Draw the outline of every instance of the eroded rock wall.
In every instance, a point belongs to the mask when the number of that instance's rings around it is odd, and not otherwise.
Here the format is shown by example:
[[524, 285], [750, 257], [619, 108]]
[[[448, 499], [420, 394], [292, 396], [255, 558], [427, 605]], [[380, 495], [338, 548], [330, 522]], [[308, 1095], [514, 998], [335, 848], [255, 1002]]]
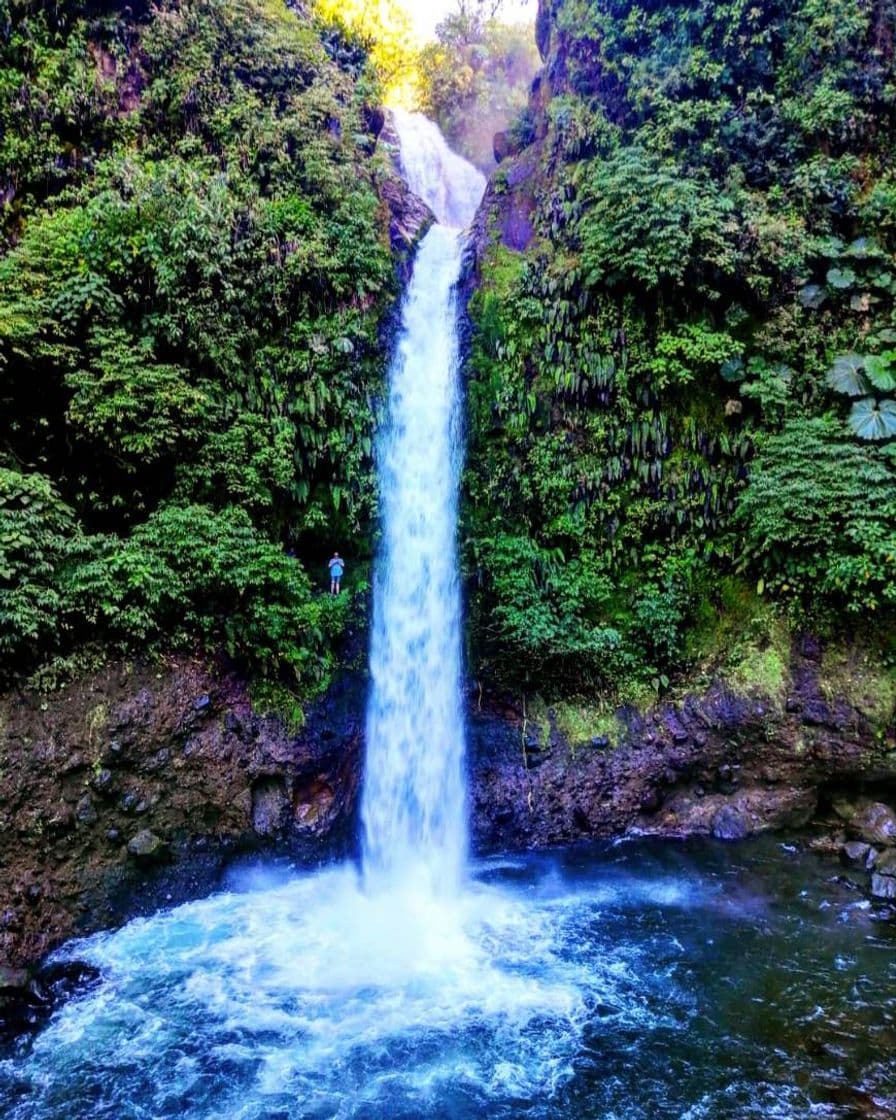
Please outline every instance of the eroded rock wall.
[[828, 697], [819, 679], [817, 659], [794, 653], [790, 691], [782, 705], [759, 696], [738, 696], [719, 682], [677, 704], [665, 704], [646, 714], [627, 708], [616, 713], [615, 742], [604, 736], [572, 745], [559, 730], [551, 708], [539, 721], [530, 720], [519, 701], [488, 698], [473, 703], [470, 720], [473, 763], [473, 831], [482, 849], [536, 847], [635, 834], [677, 837], [705, 834], [732, 841], [761, 831], [799, 827], [826, 811], [839, 790], [868, 788], [891, 799], [896, 795], [896, 733], [892, 726], [883, 731], [848, 701]]
[[70, 935], [117, 923], [141, 911], [202, 894], [214, 886], [224, 865], [240, 853], [277, 850], [308, 866], [345, 851], [352, 845], [361, 769], [363, 684], [348, 674], [311, 713], [302, 731], [291, 735], [280, 719], [254, 714], [244, 681], [222, 667], [179, 658], [158, 666], [117, 666], [79, 681], [51, 696], [15, 693], [0, 699], [0, 964], [15, 966], [34, 961]]

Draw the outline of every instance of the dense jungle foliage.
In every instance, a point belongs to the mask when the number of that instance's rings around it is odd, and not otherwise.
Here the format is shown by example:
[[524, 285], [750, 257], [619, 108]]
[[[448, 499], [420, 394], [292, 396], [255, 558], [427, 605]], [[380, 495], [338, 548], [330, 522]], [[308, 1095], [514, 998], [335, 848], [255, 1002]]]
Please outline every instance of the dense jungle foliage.
[[384, 170], [368, 127], [369, 111], [382, 97], [375, 70], [365, 66], [366, 44], [280, 0], [161, 0], [124, 6], [88, 0], [48, 4], [0, 1], [0, 674], [23, 673], [53, 658], [74, 663], [88, 645], [126, 651], [200, 639], [308, 691], [326, 680], [347, 604], [311, 593], [324, 582], [326, 556], [333, 546], [368, 550], [375, 497], [370, 456], [375, 402], [384, 368], [383, 319], [397, 292], [387, 219], [376, 188]]
[[525, 107], [532, 50], [493, 0], [462, 0], [421, 55], [398, 3], [262, 0], [139, 0], [127, 9], [104, 0], [0, 1], [0, 677], [41, 671], [46, 682], [92, 656], [203, 641], [307, 693], [327, 682], [349, 605], [318, 593], [331, 548], [369, 556], [376, 499], [370, 449], [397, 286], [380, 183], [392, 173], [370, 130], [386, 90], [412, 92], [467, 155], [487, 167], [493, 129], [518, 113], [505, 141], [520, 154], [493, 177], [492, 213], [525, 210], [535, 236], [522, 254], [490, 239], [471, 306], [468, 442], [463, 533], [470, 592], [470, 667], [495, 682], [555, 694], [648, 698], [721, 656], [737, 683], [781, 686], [791, 625], [833, 631], [872, 629], [881, 657], [894, 658], [896, 578], [896, 0], [649, 0], [542, 0], [537, 32], [546, 67]]
[[[550, 692], [663, 690], [676, 671], [722, 651], [730, 661], [768, 651], [764, 667], [786, 665], [789, 623], [830, 632], [871, 627], [883, 657], [893, 656], [896, 571], [896, 4], [892, 0], [543, 0], [537, 29], [547, 68], [518, 134], [531, 145], [494, 178], [493, 232], [471, 308], [474, 323], [465, 535], [472, 592], [473, 656], [481, 672]], [[523, 254], [499, 244], [502, 215], [530, 204], [534, 239]]]

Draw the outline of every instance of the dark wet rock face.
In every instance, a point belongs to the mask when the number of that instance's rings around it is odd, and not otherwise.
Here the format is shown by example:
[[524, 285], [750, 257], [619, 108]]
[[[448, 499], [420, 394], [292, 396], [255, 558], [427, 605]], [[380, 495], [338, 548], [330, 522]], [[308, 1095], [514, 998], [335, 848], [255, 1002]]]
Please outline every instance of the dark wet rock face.
[[[539, 158], [537, 148], [529, 148], [510, 162], [503, 164], [499, 173], [502, 177], [500, 183], [493, 176], [473, 224], [470, 238], [471, 252], [466, 271], [474, 276], [491, 241], [496, 238], [506, 247], [518, 252], [524, 252], [535, 238], [534, 218], [539, 181]], [[467, 276], [467, 295], [472, 290]]]
[[0, 778], [0, 965], [15, 967], [33, 963], [66, 938], [213, 890], [225, 865], [241, 853], [272, 850], [309, 865], [345, 852], [352, 845], [361, 769], [364, 681], [349, 675], [310, 713], [301, 734], [291, 735], [278, 718], [253, 712], [244, 681], [226, 670], [183, 659], [158, 667], [112, 667], [48, 697], [13, 693], [0, 699], [3, 754]]
[[85, 992], [99, 980], [99, 971], [84, 962], [67, 962], [47, 965], [33, 975], [27, 970], [13, 970], [0, 968], [0, 1043], [38, 1029], [49, 1017], [56, 1008], [73, 996]]
[[288, 798], [285, 784], [280, 777], [268, 777], [260, 779], [252, 787], [252, 824], [256, 833], [261, 836], [275, 835], [282, 830], [286, 822], [288, 806]]
[[[892, 767], [893, 728], [882, 738], [860, 713], [844, 702], [821, 698], [813, 661], [797, 649], [792, 667], [795, 703], [779, 710], [764, 699], [736, 696], [718, 684], [676, 706], [668, 705], [646, 715], [631, 710], [618, 712], [619, 740], [612, 746], [603, 735], [579, 744], [569, 744], [553, 725], [540, 733], [512, 700], [477, 699], [470, 718], [473, 833], [479, 850], [557, 845], [588, 838], [638, 834], [674, 837], [701, 834], [732, 841], [767, 830], [804, 827], [816, 814], [822, 792], [828, 800], [833, 789], [854, 789], [866, 782], [882, 783], [889, 802], [896, 802], [896, 783]], [[834, 797], [833, 807], [849, 836], [863, 845], [846, 848], [842, 858], [855, 864], [896, 844], [896, 813], [872, 796]]]

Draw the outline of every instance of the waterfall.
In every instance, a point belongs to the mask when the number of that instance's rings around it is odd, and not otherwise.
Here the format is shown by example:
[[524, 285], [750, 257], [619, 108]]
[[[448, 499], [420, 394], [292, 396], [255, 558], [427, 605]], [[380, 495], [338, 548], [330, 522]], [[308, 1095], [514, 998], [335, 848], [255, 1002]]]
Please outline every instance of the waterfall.
[[454, 292], [460, 269], [462, 226], [470, 221], [485, 185], [476, 171], [450, 153], [436, 128], [423, 119], [396, 113], [407, 177], [440, 219], [421, 244], [403, 308], [401, 335], [390, 369], [388, 417], [376, 446], [381, 488], [382, 535], [375, 576], [363, 821], [363, 866], [336, 864], [309, 876], [264, 866], [235, 871], [226, 891], [64, 947], [59, 959], [88, 961], [101, 973], [97, 985], [67, 1003], [31, 1049], [6, 1062], [0, 1050], [0, 1096], [9, 1120], [86, 1120], [91, 1117], [267, 1120], [275, 1115], [286, 1120], [410, 1120], [425, 1116], [517, 1115], [520, 1101], [548, 1100], [570, 1076], [587, 1008], [611, 1003], [599, 965], [580, 963], [580, 929], [600, 930], [593, 908], [569, 918], [570, 898], [555, 888], [517, 891], [517, 869], [498, 861], [486, 874], [511, 876], [496, 886], [465, 867], [467, 851], [456, 515], [461, 456], [457, 327]]
[[461, 613], [456, 541], [457, 500], [461, 455], [457, 320], [454, 293], [460, 270], [462, 227], [470, 223], [484, 191], [484, 178], [449, 149], [435, 125], [419, 115], [395, 112], [404, 175], [411, 189], [429, 205], [438, 219], [419, 248], [402, 315], [400, 339], [390, 368], [388, 418], [377, 447], [381, 500], [382, 540], [374, 580], [374, 616], [370, 655], [371, 689], [367, 717], [367, 760], [362, 806], [364, 869], [368, 882], [423, 877], [447, 891], [461, 879], [466, 853], [466, 805], [464, 774], [464, 736], [461, 697]]

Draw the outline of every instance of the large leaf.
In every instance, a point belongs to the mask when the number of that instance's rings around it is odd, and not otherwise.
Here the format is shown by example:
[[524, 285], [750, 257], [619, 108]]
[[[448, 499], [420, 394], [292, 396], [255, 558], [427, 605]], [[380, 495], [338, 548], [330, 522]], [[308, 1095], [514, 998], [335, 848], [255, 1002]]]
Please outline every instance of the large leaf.
[[867, 395], [871, 390], [871, 386], [864, 372], [866, 359], [854, 352], [838, 356], [827, 372], [826, 379], [829, 386], [835, 391], [853, 397]]
[[850, 244], [841, 255], [844, 257], [861, 260], [868, 260], [877, 259], [887, 256], [878, 244], [873, 240], [866, 237], [859, 237]]
[[798, 294], [799, 301], [804, 308], [809, 309], [817, 309], [821, 307], [827, 298], [824, 288], [818, 284], [808, 284], [803, 287]]
[[872, 306], [881, 302], [879, 297], [875, 296], [868, 292], [853, 293], [850, 299], [850, 309], [854, 311], [863, 312], [868, 312]]
[[739, 357], [735, 357], [725, 361], [721, 366], [720, 371], [721, 377], [728, 382], [738, 382], [743, 380], [746, 372], [743, 360]]
[[850, 269], [831, 268], [828, 272], [826, 277], [828, 285], [833, 288], [841, 290], [852, 288], [856, 281], [856, 274]]
[[879, 401], [872, 397], [866, 397], [854, 403], [848, 417], [848, 423], [853, 432], [862, 440], [879, 441], [896, 437], [896, 401], [887, 399]]
[[866, 357], [864, 363], [865, 374], [875, 389], [881, 392], [892, 392], [896, 387], [896, 351], [890, 351], [883, 354]]

